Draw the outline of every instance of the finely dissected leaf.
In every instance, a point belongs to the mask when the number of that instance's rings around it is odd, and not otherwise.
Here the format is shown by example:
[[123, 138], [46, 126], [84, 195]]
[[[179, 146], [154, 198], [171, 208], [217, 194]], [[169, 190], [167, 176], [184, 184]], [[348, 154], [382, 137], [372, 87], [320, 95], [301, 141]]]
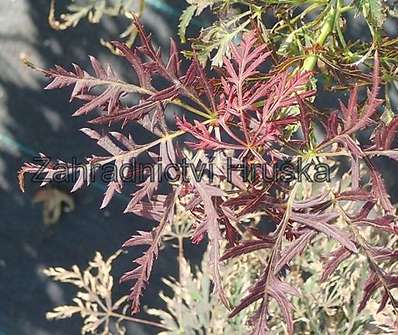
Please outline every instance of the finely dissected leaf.
[[330, 196], [328, 192], [324, 192], [309, 198], [300, 201], [298, 200], [294, 201], [293, 206], [295, 210], [305, 209], [322, 205], [329, 201]]
[[[251, 146], [263, 146], [270, 148], [272, 142], [277, 140], [281, 128], [297, 121], [297, 118], [273, 119], [282, 108], [297, 104], [304, 99], [313, 95], [314, 91], [302, 90], [298, 95], [297, 93], [309, 80], [311, 73], [305, 73], [292, 76], [287, 71], [279, 74], [267, 82], [253, 84], [248, 78], [259, 74], [259, 67], [270, 57], [270, 52], [266, 52], [266, 45], [257, 45], [256, 33], [252, 32], [244, 35], [242, 41], [239, 46], [231, 46], [231, 59], [225, 57], [223, 62], [227, 73], [221, 78], [223, 93], [219, 102], [214, 100], [213, 95], [214, 90], [210, 84], [205, 84], [205, 92], [212, 105], [212, 109], [216, 109], [222, 112], [219, 122], [220, 127], [223, 131], [223, 136], [215, 137], [208, 128], [197, 121], [192, 124], [183, 119], [177, 119], [177, 126], [192, 135], [199, 141], [190, 145], [196, 149], [215, 150], [229, 149], [234, 150], [244, 150]], [[266, 99], [263, 107], [255, 107], [262, 99]], [[233, 124], [238, 124], [240, 128], [238, 132], [234, 129]], [[199, 70], [200, 77], [204, 78], [203, 73]], [[249, 124], [249, 115], [253, 115]]]
[[357, 189], [349, 191], [345, 191], [340, 193], [336, 195], [336, 199], [340, 200], [357, 201], [371, 201], [375, 200], [373, 195], [369, 192], [362, 189]]
[[134, 214], [158, 222], [160, 222], [162, 218], [164, 210], [164, 202], [167, 196], [161, 195], [152, 196], [150, 201], [145, 201], [141, 200], [131, 209], [128, 211]]
[[131, 309], [132, 313], [137, 313], [140, 309], [140, 299], [150, 277], [154, 261], [158, 256], [159, 246], [165, 227], [173, 220], [174, 206], [179, 190], [178, 190], [166, 196], [164, 213], [157, 227], [151, 232], [138, 232], [138, 235], [132, 236], [129, 240], [125, 242], [124, 247], [130, 247], [140, 245], [147, 245], [149, 246], [148, 250], [144, 254], [144, 255], [134, 260], [134, 261], [138, 266], [133, 270], [124, 274], [120, 280], [121, 282], [132, 281], [134, 284], [130, 292], [129, 298], [131, 302]]
[[[106, 207], [116, 194], [127, 190], [125, 177], [139, 177], [124, 212], [152, 220], [158, 225], [151, 231], [139, 230], [125, 243], [125, 247], [146, 246], [146, 252], [135, 260], [136, 267], [120, 280], [133, 282], [130, 297], [133, 313], [140, 311], [140, 298], [148, 282], [164, 235], [175, 237], [180, 231], [167, 228], [174, 218], [185, 221], [174, 214], [179, 206], [192, 224], [178, 239], [190, 237], [195, 245], [208, 237], [209, 252], [205, 262], [214, 283], [214, 291], [225, 306], [236, 305], [230, 315], [238, 317], [231, 322], [238, 323], [252, 315], [249, 323], [252, 334], [272, 333], [281, 315], [288, 333], [294, 333], [293, 305], [297, 299], [288, 297], [299, 293], [296, 287], [287, 283], [296, 275], [307, 286], [314, 285], [315, 274], [305, 278], [294, 262], [303, 252], [308, 253], [323, 239], [331, 243], [333, 252], [326, 256], [322, 281], [347, 269], [339, 266], [343, 261], [349, 263], [362, 253], [370, 268], [360, 309], [364, 307], [379, 287], [382, 294], [380, 309], [396, 302], [390, 291], [397, 286], [396, 276], [390, 270], [398, 258], [390, 239], [383, 248], [384, 234], [398, 234], [395, 212], [380, 171], [375, 168], [373, 157], [384, 156], [397, 160], [398, 155], [394, 143], [398, 123], [395, 119], [379, 121], [381, 83], [389, 78], [387, 74], [395, 56], [393, 45], [380, 38], [360, 61], [367, 65], [376, 45], [372, 75], [362, 74], [352, 66], [340, 65], [333, 50], [314, 42], [328, 37], [323, 35], [301, 41], [302, 36], [315, 29], [339, 31], [339, 38], [333, 41], [333, 48], [342, 44], [356, 59], [360, 46], [345, 42], [341, 29], [341, 10], [349, 10], [350, 6], [340, 7], [340, 2], [316, 3], [302, 9], [284, 12], [294, 4], [271, 2], [254, 4], [240, 3], [236, 8], [251, 7], [237, 16], [229, 12], [229, 2], [192, 0], [180, 23], [180, 33], [184, 34], [191, 18], [209, 6], [225, 12], [218, 25], [202, 30], [202, 42], [194, 41], [190, 62], [182, 62], [175, 42], [171, 41], [167, 57], [154, 45], [136, 17], [134, 22], [141, 44], [133, 48], [117, 41], [111, 44], [128, 63], [135, 79], [134, 83], [126, 82], [108, 66], [90, 56], [92, 71], [86, 71], [77, 65], [70, 71], [60, 67], [40, 71], [51, 79], [48, 89], [72, 87], [71, 98], [82, 103], [74, 115], [87, 115], [94, 126], [81, 131], [97, 143], [104, 153], [89, 157], [82, 168], [113, 166], [116, 174], [126, 163], [130, 165], [123, 175], [115, 174], [107, 186], [101, 208]], [[281, 14], [280, 18], [295, 17], [289, 24], [289, 29], [308, 21], [308, 13], [314, 13], [323, 8], [320, 21], [309, 29], [298, 29], [277, 41], [289, 55], [292, 49], [307, 50], [291, 59], [271, 52], [276, 45], [265, 45], [262, 40], [287, 29], [283, 25], [269, 33], [269, 29], [262, 25], [263, 9]], [[329, 113], [316, 107], [315, 88], [322, 84], [312, 71], [316, 64], [326, 67], [327, 75], [333, 74], [333, 84], [353, 87], [348, 102], [340, 104], [340, 110]], [[302, 160], [331, 165], [331, 181], [312, 183], [299, 179], [267, 178], [274, 168]], [[77, 174], [72, 192], [91, 182], [92, 171], [87, 175], [64, 162], [64, 170], [53, 161], [44, 168], [36, 162], [22, 166], [19, 176], [20, 187], [26, 173], [43, 174], [43, 184]], [[243, 262], [254, 263], [245, 283], [246, 296], [238, 295], [225, 267], [226, 262]], [[128, 135], [124, 128], [120, 133], [109, 128], [119, 126], [145, 127], [153, 137], [149, 140], [135, 133]], [[321, 311], [328, 314], [336, 302], [334, 293], [339, 283], [333, 281], [333, 289], [327, 288], [327, 300]], [[180, 169], [166, 170], [165, 166], [176, 166], [187, 157], [200, 172], [188, 168], [188, 180]], [[174, 332], [184, 331], [178, 322], [182, 308], [166, 320]], [[208, 72], [200, 63], [214, 49], [213, 64], [221, 67]], [[343, 162], [339, 156], [346, 156], [351, 164], [349, 172], [340, 177]], [[217, 312], [206, 306], [201, 307], [200, 317], [212, 318]], [[337, 322], [352, 328], [341, 332], [354, 333], [358, 323], [356, 317], [348, 322]], [[364, 103], [360, 102], [362, 86], [373, 84]], [[141, 159], [149, 162], [150, 173], [134, 164]], [[296, 319], [299, 333], [306, 321], [299, 315]], [[204, 332], [208, 323], [191, 318]], [[176, 124], [171, 126], [174, 110], [169, 105], [177, 106]], [[274, 301], [279, 307], [275, 314], [268, 301]], [[256, 165], [247, 174], [243, 163]], [[204, 296], [209, 298], [211, 285], [207, 282]], [[338, 310], [338, 317], [348, 311], [349, 307]], [[256, 264], [266, 264], [259, 274]], [[90, 295], [80, 294], [81, 299], [89, 301]], [[65, 279], [75, 282], [77, 273]], [[362, 140], [372, 130], [370, 141]], [[59, 310], [57, 315], [67, 315], [67, 310]], [[318, 332], [331, 330], [327, 325]], [[188, 279], [180, 272], [181, 281]], [[185, 145], [195, 149], [190, 152]], [[253, 262], [260, 255], [260, 262]]]
[[371, 91], [368, 91], [368, 98], [366, 104], [365, 104], [363, 113], [359, 116], [357, 114], [356, 102], [357, 96], [357, 90], [355, 87], [351, 95], [348, 107], [344, 109], [343, 113], [347, 116], [348, 125], [344, 125], [344, 133], [348, 135], [365, 127], [369, 125], [371, 118], [375, 113], [377, 111], [377, 107], [382, 103], [382, 100], [378, 99], [378, 95], [380, 87], [380, 79], [379, 56], [376, 50], [373, 71], [373, 76], [372, 87]]
[[240, 241], [238, 245], [227, 250], [224, 254], [220, 259], [221, 261], [225, 260], [258, 250], [269, 248], [273, 247], [274, 241], [270, 238], [269, 241], [261, 240], [254, 240]]
[[59, 267], [46, 269], [42, 272], [56, 282], [72, 284], [78, 291], [76, 295], [73, 299], [73, 305], [56, 306], [51, 312], [46, 313], [46, 318], [50, 320], [70, 318], [76, 314], [80, 314], [80, 316], [83, 320], [82, 333], [94, 333], [111, 334], [111, 324], [113, 315], [127, 299], [126, 295], [113, 303], [112, 300], [113, 278], [111, 274], [113, 260], [114, 261], [121, 253], [120, 249], [106, 260], [102, 256], [98, 251], [95, 256], [89, 263], [88, 267], [81, 271], [78, 266], [74, 265], [70, 270]]
[[218, 215], [211, 198], [211, 195], [208, 194], [201, 184], [194, 182], [194, 186], [201, 198], [204, 204], [204, 209], [206, 217], [205, 229], [209, 237], [210, 249], [210, 263], [209, 268], [212, 269], [213, 280], [215, 284], [215, 291], [224, 305], [229, 308], [229, 303], [225, 295], [222, 282], [220, 270], [219, 268], [221, 255], [220, 252], [220, 243], [222, 236], [219, 227], [218, 219]]
[[391, 147], [396, 136], [396, 135], [398, 128], [398, 117], [394, 117], [387, 125], [383, 125], [380, 128], [376, 129], [374, 137], [374, 141], [377, 148], [386, 150], [388, 151]]
[[388, 193], [385, 187], [384, 182], [380, 173], [379, 173], [372, 165], [370, 169], [373, 185], [372, 183], [373, 189], [373, 191], [375, 198], [379, 200], [380, 204], [384, 209], [386, 212], [390, 214], [395, 212], [395, 209], [392, 204]]
[[376, 261], [396, 260], [398, 257], [398, 250], [393, 250], [389, 248], [383, 247], [372, 247], [372, 246], [369, 248], [372, 255]]
[[358, 250], [354, 242], [350, 238], [350, 236], [346, 233], [333, 226], [332, 224], [328, 224], [328, 222], [333, 220], [340, 215], [336, 212], [332, 213], [318, 214], [306, 214], [292, 213], [291, 218], [293, 220], [324, 233], [330, 237], [338, 241], [345, 247], [356, 254]]
[[303, 233], [300, 237], [291, 242], [289, 246], [282, 251], [280, 257], [276, 263], [275, 268], [275, 272], [279, 272], [284, 266], [289, 264], [290, 261], [294, 259], [294, 257], [298, 256], [308, 245], [311, 240], [315, 235], [315, 232], [311, 231], [308, 231]]
[[251, 320], [254, 325], [254, 326], [250, 334], [251, 335], [266, 335], [269, 329], [267, 325], [267, 315], [266, 308], [264, 302], [263, 302], [255, 316]]
[[327, 261], [324, 266], [323, 272], [321, 277], [321, 281], [326, 281], [329, 277], [337, 268], [342, 262], [352, 255], [352, 252], [351, 252], [344, 247], [340, 247], [332, 252], [327, 256]]
[[340, 108], [343, 114], [344, 122], [345, 120], [344, 127], [347, 129], [351, 128], [358, 120], [357, 100], [358, 94], [358, 89], [356, 85], [355, 85], [351, 92], [349, 99], [349, 101], [347, 107], [340, 101]]
[[[287, 294], [292, 295], [298, 295], [299, 293], [297, 289], [281, 281], [276, 277], [274, 275], [270, 275], [269, 285], [265, 287], [261, 279], [256, 283], [255, 287], [251, 289], [249, 295], [242, 299], [239, 305], [234, 308], [230, 315], [232, 317], [251, 304], [258, 300], [263, 298], [265, 294], [269, 294], [278, 304], [281, 309], [283, 315], [287, 324], [289, 334], [293, 334], [293, 322], [292, 313], [293, 307], [287, 298]], [[265, 322], [261, 321], [261, 317], [257, 320], [254, 334], [260, 334], [265, 333], [265, 328], [260, 330], [260, 326], [265, 327]]]
[[382, 26], [386, 19], [386, 17], [385, 13], [383, 9], [383, 2], [380, 0], [358, 0], [354, 1], [354, 3], [357, 7], [359, 11], [361, 11], [364, 16], [368, 19], [371, 24], [378, 28], [382, 27]]
[[385, 215], [387, 216], [383, 216], [371, 219], [370, 218], [362, 217], [355, 219], [355, 222], [359, 225], [364, 225], [371, 226], [377, 229], [391, 233], [396, 234], [398, 233], [398, 228], [395, 223], [395, 217], [392, 215]]
[[[97, 24], [105, 17], [107, 19], [121, 16], [130, 20], [132, 14], [135, 15], [141, 16], [144, 8], [142, 3], [130, 0], [115, 0], [117, 1], [99, 0], [69, 1], [68, 4], [57, 20], [55, 16], [55, 7], [56, 0], [51, 0], [50, 10], [48, 19], [51, 27], [56, 30], [64, 30], [72, 27], [76, 27], [83, 19], [93, 24]], [[136, 37], [135, 30], [129, 25], [119, 34], [120, 38], [125, 38], [127, 44], [132, 45]], [[101, 39], [101, 44], [109, 48], [113, 51], [109, 44]]]
[[300, 295], [297, 289], [275, 278], [270, 282], [270, 287], [269, 292], [270, 296], [274, 298], [280, 307], [283, 315], [287, 324], [287, 330], [289, 334], [293, 334], [294, 330], [293, 319], [293, 305], [289, 301], [286, 295], [287, 294]]
[[[122, 93], [145, 93], [145, 90], [137, 86], [128, 84], [119, 80], [109, 65], [105, 70], [102, 66], [94, 57], [90, 57], [91, 63], [95, 72], [95, 76], [91, 76], [77, 65], [74, 64], [74, 72], [69, 72], [58, 66], [53, 69], [47, 70], [43, 70], [44, 74], [52, 79], [52, 82], [45, 87], [49, 89], [61, 88], [67, 86], [74, 86], [71, 96], [71, 100], [76, 98], [81, 99], [87, 102], [73, 114], [76, 116], [86, 114], [97, 108], [104, 106], [107, 113], [112, 113], [114, 109], [119, 108], [119, 98]], [[89, 91], [94, 87], [100, 86], [106, 87], [104, 91], [98, 95], [88, 95]]]
[[192, 19], [197, 9], [197, 7], [193, 5], [190, 5], [185, 9], [180, 17], [180, 22], [178, 28], [178, 34], [182, 42], [185, 43], [186, 39], [186, 30]]
[[364, 285], [363, 291], [364, 291], [362, 299], [358, 307], [358, 312], [364, 309], [367, 303], [376, 290], [382, 287], [384, 288], [384, 293], [379, 308], [378, 312], [384, 309], [384, 308], [389, 298], [396, 309], [398, 306], [398, 301], [394, 298], [389, 290], [398, 287], [398, 277], [388, 274], [386, 275], [372, 271], [366, 281]]

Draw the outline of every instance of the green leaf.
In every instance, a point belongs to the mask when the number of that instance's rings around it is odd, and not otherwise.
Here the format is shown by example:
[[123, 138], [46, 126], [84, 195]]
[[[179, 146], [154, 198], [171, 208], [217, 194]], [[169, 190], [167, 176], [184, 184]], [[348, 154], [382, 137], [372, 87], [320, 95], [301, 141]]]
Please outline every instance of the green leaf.
[[190, 5], [185, 9], [180, 17], [180, 22], [178, 28], [178, 34], [180, 38], [182, 43], [186, 43], [186, 30], [189, 24], [192, 19], [197, 8], [195, 5]]
[[368, 23], [372, 26], [377, 28], [381, 28], [386, 19], [386, 16], [383, 10], [383, 6], [381, 1], [379, 0], [358, 0], [354, 2], [356, 3], [355, 4], [358, 9], [368, 21]]

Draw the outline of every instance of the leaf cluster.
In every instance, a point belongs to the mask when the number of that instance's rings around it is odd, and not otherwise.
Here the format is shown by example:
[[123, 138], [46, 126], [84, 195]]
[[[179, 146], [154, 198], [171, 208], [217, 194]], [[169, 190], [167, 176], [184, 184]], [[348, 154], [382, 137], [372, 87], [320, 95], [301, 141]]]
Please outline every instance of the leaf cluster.
[[[382, 67], [380, 49], [372, 53], [373, 71], [365, 99], [359, 100], [360, 85], [351, 85], [349, 101], [342, 101], [338, 109], [333, 111], [318, 109], [312, 102], [318, 91], [310, 84], [314, 74], [309, 67], [318, 56], [312, 54], [299, 60], [295, 56], [283, 62], [271, 46], [263, 42], [261, 31], [254, 29], [240, 35], [240, 42], [229, 42], [230, 55], [222, 57], [222, 66], [219, 72], [209, 74], [194, 54], [187, 67], [183, 68], [176, 44], [171, 42], [168, 60], [154, 47], [137, 18], [135, 22], [141, 43], [133, 49], [119, 42], [113, 42], [137, 76], [137, 83], [124, 82], [112, 69], [91, 57], [92, 75], [75, 64], [71, 71], [59, 66], [49, 69], [38, 69], [51, 80], [46, 89], [72, 87], [71, 99], [80, 101], [81, 106], [73, 115], [91, 117], [90, 128], [82, 128], [83, 133], [96, 142], [106, 153], [89, 157], [86, 164], [87, 168], [113, 164], [116, 172], [124, 164], [138, 158], [145, 158], [157, 167], [157, 177], [167, 172], [156, 162], [179, 164], [183, 159], [194, 164], [215, 162], [214, 180], [208, 177], [196, 178], [192, 171], [188, 179], [169, 182], [169, 192], [160, 189], [160, 178], [151, 178], [146, 172], [129, 169], [125, 175], [139, 174], [144, 180], [131, 195], [131, 199], [125, 211], [147, 218], [156, 223], [154, 229], [136, 232], [123, 247], [146, 246], [143, 255], [134, 260], [135, 267], [120, 279], [131, 283], [130, 300], [132, 313], [139, 312], [141, 296], [148, 283], [163, 240], [169, 233], [179, 204], [193, 221], [193, 228], [185, 231], [194, 244], [208, 240], [209, 247], [205, 270], [212, 280], [212, 291], [222, 303], [232, 319], [250, 312], [247, 322], [250, 334], [270, 334], [273, 320], [279, 316], [283, 318], [287, 333], [293, 334], [295, 329], [293, 301], [301, 294], [298, 287], [288, 280], [289, 270], [300, 255], [313, 247], [322, 236], [336, 242], [336, 248], [329, 253], [323, 267], [321, 281], [329, 281], [347, 259], [365, 259], [367, 264], [361, 299], [357, 300], [359, 314], [375, 294], [380, 294], [379, 313], [388, 308], [397, 311], [398, 304], [393, 292], [398, 286], [398, 277], [391, 265], [396, 262], [396, 252], [389, 247], [367, 239], [367, 230], [386, 233], [390, 236], [397, 235], [396, 212], [375, 159], [380, 155], [397, 161], [398, 153], [394, 142], [398, 125], [397, 116], [384, 123], [380, 118], [383, 101], [380, 97]], [[329, 164], [334, 167], [334, 179], [309, 186], [299, 178], [268, 180], [258, 164], [276, 166], [286, 161]], [[239, 300], [234, 299], [225, 280], [224, 265], [254, 253], [259, 257], [256, 275]], [[26, 162], [19, 174], [21, 189], [25, 174], [41, 171], [48, 180], [74, 173], [73, 168], [61, 169], [55, 163], [43, 169], [37, 165]], [[115, 195], [125, 190], [125, 180], [118, 174], [108, 185], [101, 207], [106, 207]], [[236, 164], [255, 163], [255, 169], [248, 181], [236, 170], [230, 176], [226, 167], [229, 157]], [[152, 132], [154, 138], [142, 144], [136, 144], [136, 134], [129, 135], [125, 128], [130, 125], [138, 125]], [[269, 224], [267, 231], [241, 224], [248, 218], [260, 216]], [[338, 169], [344, 169], [342, 157], [348, 162], [350, 180], [343, 188], [339, 182]], [[91, 181], [81, 170], [72, 190], [76, 191]], [[171, 105], [181, 108], [174, 125], [167, 121]], [[331, 4], [324, 4], [329, 20], [334, 9]], [[363, 134], [367, 134], [367, 142], [357, 140]], [[177, 307], [171, 306], [171, 314], [175, 315]], [[159, 77], [168, 84], [159, 86]], [[167, 328], [181, 326], [169, 322]], [[112, 127], [120, 126], [120, 132], [113, 131]], [[199, 289], [207, 289], [204, 283]]]

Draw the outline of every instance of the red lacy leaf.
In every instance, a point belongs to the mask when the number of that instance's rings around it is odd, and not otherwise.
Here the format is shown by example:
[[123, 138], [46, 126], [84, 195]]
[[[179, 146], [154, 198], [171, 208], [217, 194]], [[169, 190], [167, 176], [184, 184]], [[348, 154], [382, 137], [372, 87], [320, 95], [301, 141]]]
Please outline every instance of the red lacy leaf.
[[165, 200], [163, 214], [159, 224], [152, 232], [138, 232], [138, 234], [131, 237], [122, 247], [130, 247], [140, 245], [147, 245], [149, 246], [148, 250], [144, 254], [144, 255], [134, 260], [134, 261], [138, 266], [133, 270], [124, 274], [120, 280], [122, 282], [131, 281], [135, 282], [130, 292], [129, 298], [131, 302], [131, 311], [133, 314], [139, 312], [140, 308], [140, 299], [150, 277], [154, 261], [158, 256], [160, 242], [165, 228], [173, 219], [175, 200], [178, 195], [178, 191], [169, 194]]
[[222, 238], [219, 226], [218, 218], [219, 218], [216, 208], [215, 208], [210, 194], [206, 192], [206, 188], [200, 183], [193, 181], [192, 180], [192, 184], [202, 200], [204, 205], [204, 210], [206, 218], [202, 226], [202, 231], [206, 231], [209, 237], [210, 249], [210, 267], [212, 270], [213, 280], [215, 285], [214, 290], [218, 295], [222, 303], [229, 309], [230, 304], [225, 295], [222, 283], [221, 275], [219, 267], [221, 255], [220, 254], [220, 242]]
[[327, 257], [327, 262], [325, 263], [321, 279], [322, 282], [326, 281], [329, 277], [337, 268], [341, 263], [352, 255], [352, 252], [348, 250], [344, 247], [339, 247], [339, 248], [330, 253]]
[[387, 213], [391, 214], [395, 212], [395, 210], [390, 200], [389, 194], [388, 193], [385, 187], [383, 179], [381, 175], [372, 165], [368, 164], [368, 166], [370, 169], [371, 176], [372, 180], [372, 190], [376, 199], [380, 202], [380, 204], [384, 209]]
[[274, 244], [273, 238], [272, 240], [270, 237], [268, 241], [263, 240], [248, 240], [242, 241], [237, 245], [233, 247], [228, 249], [220, 259], [221, 261], [240, 256], [258, 250], [272, 248]]
[[289, 246], [282, 251], [278, 260], [275, 266], [275, 272], [279, 272], [285, 265], [288, 265], [291, 260], [295, 257], [301, 254], [308, 245], [312, 239], [316, 234], [313, 230], [305, 232], [299, 237], [292, 242], [291, 242]]
[[292, 220], [324, 233], [328, 236], [334, 239], [339, 242], [345, 247], [356, 254], [358, 250], [354, 242], [350, 238], [348, 234], [340, 230], [332, 225], [327, 223], [328, 222], [337, 218], [340, 214], [333, 212], [328, 213], [318, 214], [308, 214], [292, 213], [291, 218]]
[[358, 312], [362, 311], [366, 306], [369, 300], [376, 291], [378, 289], [384, 286], [384, 285], [380, 277], [382, 276], [385, 283], [386, 283], [387, 287], [384, 287], [384, 293], [379, 307], [378, 312], [382, 311], [389, 299], [395, 308], [398, 308], [398, 303], [391, 293], [390, 290], [398, 287], [398, 276], [394, 276], [389, 274], [385, 275], [379, 272], [377, 273], [372, 271], [366, 281], [364, 285], [363, 291], [363, 296], [361, 301], [358, 307]]

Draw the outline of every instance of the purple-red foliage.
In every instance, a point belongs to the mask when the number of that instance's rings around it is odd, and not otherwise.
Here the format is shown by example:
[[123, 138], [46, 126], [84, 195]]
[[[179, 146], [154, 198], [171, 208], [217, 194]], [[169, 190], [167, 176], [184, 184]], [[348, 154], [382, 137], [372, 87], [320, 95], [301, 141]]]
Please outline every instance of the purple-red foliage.
[[[380, 82], [378, 57], [375, 53], [373, 85], [363, 106], [357, 102], [358, 88], [354, 87], [347, 105], [341, 104], [340, 110], [327, 115], [315, 115], [310, 99], [317, 92], [308, 89], [311, 72], [272, 71], [266, 76], [260, 69], [271, 53], [254, 32], [245, 34], [240, 44], [231, 46], [232, 56], [225, 59], [220, 75], [210, 78], [197, 60], [193, 59], [184, 72], [175, 43], [171, 42], [168, 62], [164, 61], [160, 51], [154, 48], [138, 20], [136, 24], [141, 41], [140, 46], [132, 49], [119, 42], [113, 43], [131, 67], [137, 78], [137, 84], [125, 82], [108, 66], [104, 67], [94, 57], [90, 58], [93, 70], [92, 74], [75, 65], [71, 72], [59, 66], [49, 70], [39, 70], [52, 81], [45, 89], [72, 87], [71, 100], [80, 100], [82, 105], [73, 116], [92, 115], [89, 123], [101, 130], [85, 128], [81, 131], [97, 142], [106, 153], [88, 158], [87, 167], [112, 163], [117, 167], [138, 157], [146, 156], [154, 162], [177, 163], [183, 156], [174, 139], [189, 134], [193, 139], [190, 145], [199, 161], [207, 161], [206, 153], [214, 153], [223, 164], [228, 154], [237, 162], [246, 160], [264, 163], [277, 163], [286, 158], [303, 155], [311, 150], [316, 154], [332, 148], [334, 154], [344, 150], [352, 158], [352, 189], [333, 194], [325, 192], [303, 200], [290, 199], [294, 183], [268, 181], [257, 178], [247, 184], [238, 173], [233, 175], [233, 187], [228, 193], [204, 180], [197, 181], [193, 178], [179, 184], [171, 184], [172, 190], [168, 195], [159, 193], [159, 179], [152, 180], [148, 177], [132, 195], [125, 212], [143, 216], [159, 223], [152, 231], [139, 231], [125, 243], [123, 247], [147, 246], [147, 251], [135, 261], [136, 267], [124, 275], [120, 280], [132, 282], [130, 297], [133, 314], [140, 310], [140, 298], [149, 280], [154, 261], [158, 256], [160, 242], [165, 229], [173, 220], [176, 202], [180, 201], [196, 220], [192, 241], [197, 244], [207, 236], [210, 244], [210, 263], [215, 290], [226, 307], [231, 309], [231, 318], [253, 303], [258, 302], [258, 309], [251, 319], [252, 334], [266, 334], [269, 300], [274, 299], [281, 308], [289, 333], [293, 333], [293, 309], [288, 296], [300, 294], [298, 289], [287, 285], [281, 271], [311, 244], [316, 234], [324, 234], [342, 245], [326, 257], [322, 280], [326, 280], [344, 260], [361, 252], [367, 256], [370, 264], [369, 273], [359, 311], [363, 308], [373, 293], [380, 288], [384, 293], [380, 306], [382, 310], [388, 301], [396, 305], [390, 289], [398, 286], [397, 276], [385, 272], [380, 268], [379, 261], [397, 261], [397, 252], [384, 247], [375, 247], [362, 240], [359, 233], [363, 226], [397, 235], [394, 212], [381, 175], [372, 162], [372, 157], [383, 155], [398, 160], [398, 152], [391, 148], [398, 125], [397, 118], [383, 127], [377, 120], [377, 109], [382, 102], [378, 97]], [[261, 249], [267, 249], [271, 252], [267, 265], [259, 275], [256, 282], [237, 306], [231, 306], [222, 286], [221, 262]], [[240, 219], [248, 214], [260, 212], [277, 227], [267, 235], [253, 229], [243, 236], [238, 226]], [[144, 144], [137, 144], [131, 135], [123, 133], [123, 125], [137, 123], [156, 135], [157, 139]], [[101, 207], [106, 207], [116, 193], [122, 192], [125, 183], [119, 178], [109, 183]], [[364, 147], [355, 140], [358, 131], [379, 124], [374, 133], [372, 146]], [[171, 130], [166, 121], [169, 104], [180, 106], [183, 113], [176, 118], [177, 131]], [[361, 209], [356, 213], [345, 214], [338, 210], [339, 201], [359, 202]], [[370, 171], [370, 182], [363, 186], [357, 167], [362, 160]], [[323, 125], [326, 136], [319, 143], [315, 142], [312, 128], [315, 121]], [[27, 162], [20, 171], [19, 178], [22, 190], [24, 173], [37, 173], [41, 167]], [[304, 136], [298, 139], [288, 135], [287, 127], [298, 126]], [[81, 173], [72, 190], [77, 190], [91, 181]], [[44, 171], [48, 181], [57, 173], [57, 168], [50, 164]], [[336, 226], [336, 219], [343, 216], [347, 223], [346, 230]], [[370, 217], [370, 211], [377, 206], [384, 213], [378, 217]], [[221, 167], [215, 172], [220, 181], [225, 180], [226, 171]], [[167, 83], [166, 89], [157, 87], [158, 78], [163, 78]], [[120, 124], [121, 132], [109, 131], [110, 124]], [[300, 113], [285, 113], [288, 107], [297, 107]], [[138, 97], [137, 102], [132, 104], [130, 97]], [[73, 173], [72, 169], [63, 174]], [[282, 244], [283, 239], [290, 242]]]

